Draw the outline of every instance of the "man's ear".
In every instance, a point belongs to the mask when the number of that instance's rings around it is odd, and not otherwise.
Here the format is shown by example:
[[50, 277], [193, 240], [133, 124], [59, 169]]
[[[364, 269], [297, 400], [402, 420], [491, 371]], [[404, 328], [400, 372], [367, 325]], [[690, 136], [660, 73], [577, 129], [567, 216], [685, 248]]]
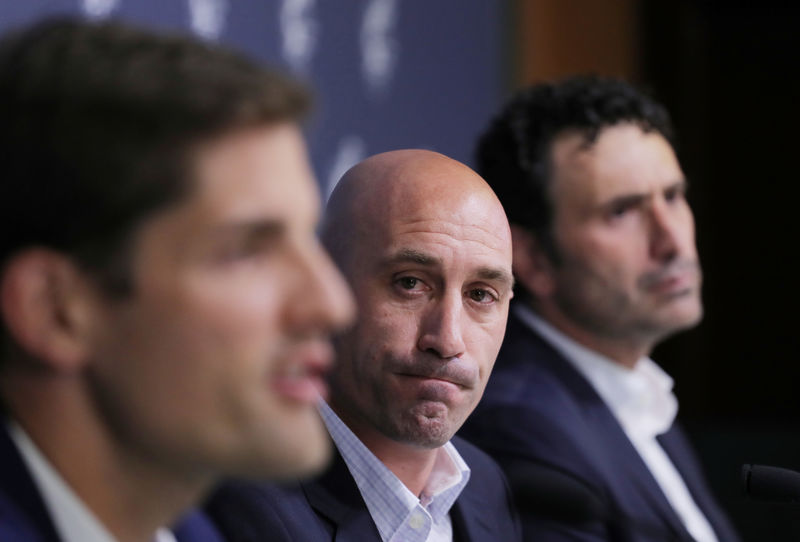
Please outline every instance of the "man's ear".
[[70, 372], [80, 370], [88, 357], [95, 294], [84, 274], [65, 256], [47, 249], [30, 249], [12, 257], [6, 266], [0, 279], [0, 310], [11, 337], [21, 349], [47, 366], [61, 372]]
[[548, 297], [553, 292], [555, 285], [552, 263], [540, 241], [533, 233], [518, 225], [511, 225], [513, 260], [513, 271], [518, 282], [533, 295], [538, 298]]

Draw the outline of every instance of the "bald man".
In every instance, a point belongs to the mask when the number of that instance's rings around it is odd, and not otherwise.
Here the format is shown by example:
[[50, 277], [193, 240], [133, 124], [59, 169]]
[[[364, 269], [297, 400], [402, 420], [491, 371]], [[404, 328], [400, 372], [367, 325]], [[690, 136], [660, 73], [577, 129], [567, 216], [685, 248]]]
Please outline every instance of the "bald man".
[[502, 207], [488, 185], [467, 166], [430, 151], [406, 150], [375, 155], [347, 171], [330, 198], [322, 238], [356, 294], [359, 320], [337, 343], [337, 366], [331, 376], [331, 403], [320, 402], [320, 411], [338, 451], [334, 464], [320, 479], [287, 487], [229, 484], [210, 501], [208, 510], [231, 541], [279, 540], [426, 541], [514, 541], [521, 538], [504, 479], [497, 466], [486, 455], [454, 435], [480, 399], [502, 342], [512, 291], [510, 230]]

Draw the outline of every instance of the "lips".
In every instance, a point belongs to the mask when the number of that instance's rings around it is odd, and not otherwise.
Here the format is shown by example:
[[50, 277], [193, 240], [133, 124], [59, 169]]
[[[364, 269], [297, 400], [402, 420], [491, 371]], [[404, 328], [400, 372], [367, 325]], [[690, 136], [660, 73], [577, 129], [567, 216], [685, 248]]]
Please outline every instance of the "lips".
[[463, 388], [474, 388], [478, 378], [476, 369], [466, 366], [462, 361], [444, 361], [438, 360], [433, 362], [423, 362], [408, 366], [397, 368], [393, 371], [396, 375], [423, 380], [438, 381], [447, 384], [451, 384]]
[[676, 274], [664, 277], [660, 280], [652, 283], [648, 289], [652, 292], [662, 294], [674, 293], [678, 291], [682, 291], [686, 290], [692, 286], [688, 272], [681, 274]]
[[699, 273], [699, 267], [696, 262], [682, 262], [657, 271], [648, 273], [642, 276], [639, 281], [639, 285], [645, 290], [657, 294], [681, 294], [691, 290], [696, 286]]
[[293, 348], [278, 372], [274, 373], [271, 382], [273, 390], [286, 399], [303, 403], [316, 404], [319, 398], [327, 398], [328, 391], [325, 379], [326, 375], [333, 365], [333, 352], [331, 347], [327, 342], [319, 340]]

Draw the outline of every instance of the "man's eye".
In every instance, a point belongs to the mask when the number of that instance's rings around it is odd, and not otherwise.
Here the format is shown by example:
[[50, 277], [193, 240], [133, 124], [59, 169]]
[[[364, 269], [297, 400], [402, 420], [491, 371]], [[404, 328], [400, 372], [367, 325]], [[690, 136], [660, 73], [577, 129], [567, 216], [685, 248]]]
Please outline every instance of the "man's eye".
[[630, 205], [619, 205], [613, 207], [610, 214], [612, 218], [619, 218], [625, 215], [628, 211], [632, 210]]
[[679, 188], [673, 188], [666, 191], [664, 195], [666, 202], [674, 202], [683, 199], [685, 196], [685, 189], [681, 187]]
[[491, 293], [486, 290], [482, 289], [473, 289], [468, 292], [468, 296], [474, 301], [481, 303], [490, 303], [496, 300]]
[[416, 288], [420, 282], [419, 279], [412, 277], [403, 277], [398, 280], [398, 284], [404, 289], [408, 290], [412, 290]]

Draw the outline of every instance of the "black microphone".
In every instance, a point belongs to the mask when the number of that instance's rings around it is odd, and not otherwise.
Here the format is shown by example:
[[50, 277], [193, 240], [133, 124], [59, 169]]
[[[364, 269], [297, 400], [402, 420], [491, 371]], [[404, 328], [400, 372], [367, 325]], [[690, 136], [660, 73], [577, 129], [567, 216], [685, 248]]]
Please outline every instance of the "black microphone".
[[744, 464], [742, 468], [742, 478], [745, 494], [753, 500], [776, 503], [800, 504], [800, 473], [789, 469], [771, 466]]

